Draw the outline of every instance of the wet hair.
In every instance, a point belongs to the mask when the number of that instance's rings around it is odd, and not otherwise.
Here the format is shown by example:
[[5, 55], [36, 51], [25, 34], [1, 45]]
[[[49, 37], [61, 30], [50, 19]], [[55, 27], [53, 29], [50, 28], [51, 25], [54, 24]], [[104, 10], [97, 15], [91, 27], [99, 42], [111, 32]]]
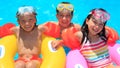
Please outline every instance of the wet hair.
[[37, 14], [34, 7], [30, 6], [21, 6], [18, 10], [16, 14], [17, 19], [18, 17], [26, 12], [33, 13], [31, 14], [37, 15]]
[[[84, 39], [86, 44], [87, 40], [89, 40], [88, 36], [89, 30], [88, 29], [88, 25], [86, 23], [86, 19], [90, 20], [90, 18], [94, 15], [90, 14], [89, 14], [84, 21], [82, 27], [81, 28], [82, 34], [83, 32], [83, 37], [81, 43], [82, 45], [83, 41], [84, 41]], [[108, 39], [105, 34], [105, 26], [107, 22], [106, 20], [104, 23], [104, 26], [101, 32], [99, 33], [98, 34], [102, 40], [105, 40], [103, 41], [107, 42], [107, 38]], [[105, 12], [107, 11], [101, 8], [97, 9], [100, 10], [101, 10]], [[96, 10], [94, 9], [92, 10], [90, 11], [92, 11]], [[85, 39], [86, 36], [87, 39], [86, 40]]]
[[[36, 23], [37, 21], [36, 15], [37, 15], [35, 8], [31, 6], [20, 6], [22, 7], [18, 8], [18, 10], [16, 14], [17, 20], [19, 20], [19, 16], [25, 14], [23, 13], [28, 12], [35, 15]], [[35, 26], [38, 26], [36, 24], [35, 22]]]
[[[69, 2], [62, 2], [59, 4], [72, 4]], [[58, 15], [59, 11], [56, 6], [56, 11]], [[74, 9], [71, 13], [72, 16], [74, 11]]]

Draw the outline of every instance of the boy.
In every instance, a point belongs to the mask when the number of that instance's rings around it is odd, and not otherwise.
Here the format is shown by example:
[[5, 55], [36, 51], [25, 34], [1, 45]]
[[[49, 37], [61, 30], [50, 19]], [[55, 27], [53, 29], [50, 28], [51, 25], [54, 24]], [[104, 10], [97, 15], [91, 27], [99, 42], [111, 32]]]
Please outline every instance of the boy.
[[16, 16], [17, 18], [17, 20], [20, 26], [11, 28], [12, 31], [15, 32], [15, 33], [17, 37], [18, 52], [19, 56], [18, 60], [16, 60], [15, 64], [15, 68], [39, 68], [41, 63], [41, 59], [39, 57], [40, 52], [41, 38], [42, 32], [44, 31], [44, 27], [41, 25], [37, 26], [36, 24], [37, 20], [36, 19], [36, 15], [37, 15], [34, 8], [31, 6], [22, 6], [24, 7], [20, 7], [18, 11]]
[[[71, 22], [73, 15], [74, 8], [73, 5], [68, 2], [62, 2], [59, 4], [58, 5], [56, 9], [56, 13], [57, 12], [56, 16], [58, 20], [58, 23], [56, 23], [60, 28], [60, 36], [61, 34], [64, 29], [68, 29], [69, 28], [74, 27], [78, 30], [80, 30], [81, 26], [80, 28], [80, 25], [76, 24], [74, 24]], [[63, 46], [63, 41], [59, 40], [56, 40], [52, 42], [52, 44], [53, 48], [57, 48], [57, 45], [61, 45], [62, 44]], [[64, 46], [64, 48], [66, 52], [67, 54], [70, 49]], [[60, 38], [61, 40], [61, 37]]]

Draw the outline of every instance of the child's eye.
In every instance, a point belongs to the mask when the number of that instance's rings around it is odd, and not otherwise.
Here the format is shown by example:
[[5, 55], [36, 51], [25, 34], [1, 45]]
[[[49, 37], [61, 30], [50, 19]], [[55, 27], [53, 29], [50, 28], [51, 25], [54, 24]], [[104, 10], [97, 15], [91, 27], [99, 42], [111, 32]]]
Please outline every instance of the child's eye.
[[33, 19], [28, 19], [31, 20]]
[[65, 17], [70, 17], [72, 15], [68, 15]]
[[63, 15], [60, 15], [60, 17], [63, 17]]
[[101, 25], [101, 27], [105, 25], [103, 24], [99, 24], [100, 27]]
[[26, 20], [22, 20], [23, 24], [25, 21]]
[[92, 22], [93, 20], [94, 24], [98, 24], [97, 23], [93, 18]]
[[95, 20], [96, 19], [92, 18], [92, 21], [95, 22]]
[[94, 24], [97, 24], [96, 20], [95, 22], [94, 20]]

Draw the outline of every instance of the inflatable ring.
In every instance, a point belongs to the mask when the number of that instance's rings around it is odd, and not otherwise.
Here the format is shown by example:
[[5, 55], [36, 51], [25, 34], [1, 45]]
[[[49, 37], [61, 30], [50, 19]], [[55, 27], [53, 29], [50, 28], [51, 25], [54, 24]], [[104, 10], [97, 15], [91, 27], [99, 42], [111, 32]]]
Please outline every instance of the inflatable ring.
[[[67, 57], [66, 68], [88, 68], [87, 65], [87, 63], [85, 59], [82, 54], [81, 54], [79, 50], [75, 49], [77, 50], [72, 50], [68, 53]], [[120, 58], [119, 60], [120, 56], [120, 44], [117, 43], [112, 46], [108, 46], [110, 56], [112, 60], [116, 65], [120, 66]]]
[[16, 54], [17, 50], [17, 46], [15, 42], [16, 42], [16, 39], [15, 35], [8, 35], [10, 36], [6, 36], [0, 39], [0, 68], [14, 68], [14, 55]]
[[43, 60], [42, 64], [41, 64], [40, 68], [65, 68], [66, 59], [66, 55], [64, 50], [62, 46], [57, 49], [58, 50], [51, 49], [51, 41], [56, 39], [48, 36], [43, 35], [42, 39], [44, 39], [42, 41], [41, 52]]
[[[66, 55], [63, 48], [62, 47], [62, 46], [58, 48], [58, 50], [49, 49], [51, 48], [51, 43], [49, 43], [53, 40], [55, 40], [55, 38], [49, 37], [44, 35], [42, 39], [43, 39], [42, 46], [41, 44], [41, 49], [42, 57], [43, 61], [40, 67], [41, 68], [64, 68], [65, 66], [66, 59]], [[2, 37], [0, 40], [0, 68], [14, 68], [14, 57], [17, 52], [16, 37], [15, 35], [7, 35], [9, 36]]]
[[67, 57], [66, 68], [88, 68], [87, 63], [85, 59], [78, 49], [74, 49], [76, 50], [72, 50], [68, 53]]
[[114, 62], [118, 65], [120, 66], [120, 44], [117, 43], [113, 46], [109, 46], [108, 49], [109, 47], [109, 51], [112, 61]]

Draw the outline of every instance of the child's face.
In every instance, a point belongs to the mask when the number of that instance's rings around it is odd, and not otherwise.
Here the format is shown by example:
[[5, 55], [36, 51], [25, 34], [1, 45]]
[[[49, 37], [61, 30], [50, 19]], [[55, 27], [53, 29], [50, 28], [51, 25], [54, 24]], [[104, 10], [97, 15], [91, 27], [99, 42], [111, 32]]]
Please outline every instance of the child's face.
[[26, 31], [31, 31], [34, 27], [36, 22], [36, 18], [34, 14], [26, 12], [24, 14], [19, 16], [18, 19], [18, 21], [21, 27]]
[[63, 27], [68, 27], [71, 22], [72, 16], [71, 12], [67, 10], [62, 10], [64, 11], [59, 12], [57, 15], [58, 20], [60, 25]]
[[93, 35], [96, 35], [101, 32], [104, 26], [104, 23], [103, 23], [98, 20], [96, 20], [96, 19], [91, 17], [89, 20], [87, 18], [86, 23], [88, 25], [89, 33]]

